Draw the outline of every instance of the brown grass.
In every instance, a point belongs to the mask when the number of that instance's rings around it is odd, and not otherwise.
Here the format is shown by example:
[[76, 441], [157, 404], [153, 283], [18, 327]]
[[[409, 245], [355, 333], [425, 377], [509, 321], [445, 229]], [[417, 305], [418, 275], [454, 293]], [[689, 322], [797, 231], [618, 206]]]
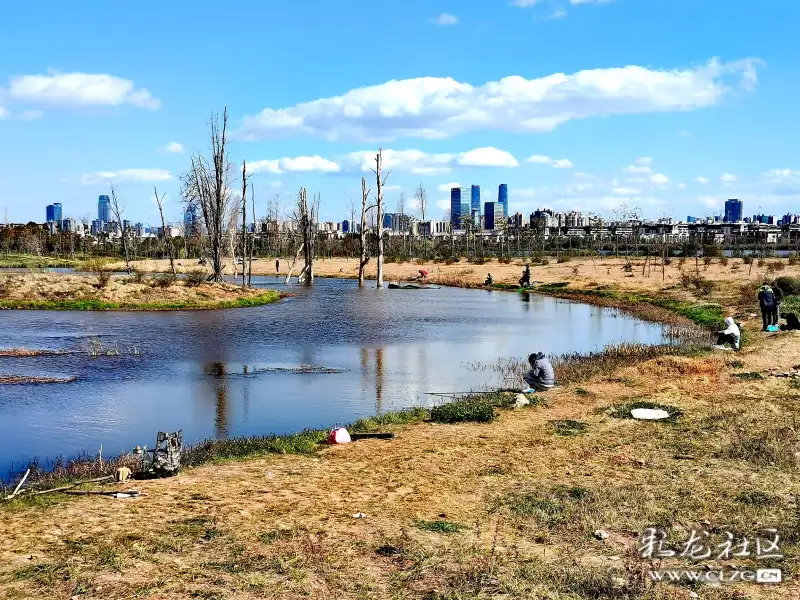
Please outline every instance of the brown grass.
[[[800, 598], [796, 575], [800, 522], [796, 498], [800, 489], [797, 391], [785, 378], [743, 379], [732, 375], [800, 365], [800, 333], [760, 336], [756, 320], [744, 319], [749, 341], [737, 355], [624, 355], [599, 369], [588, 362], [560, 371], [562, 386], [538, 397], [536, 406], [503, 412], [492, 424], [427, 424], [387, 427], [397, 434], [392, 441], [366, 440], [343, 446], [324, 447], [314, 456], [267, 456], [188, 469], [173, 479], [134, 482], [120, 487], [141, 489], [146, 495], [132, 500], [115, 500], [99, 496], [11, 501], [0, 506], [0, 586], [12, 598], [289, 598], [310, 597], [441, 600], [482, 598], [675, 600], [689, 598], [685, 587], [649, 584], [642, 572], [649, 565], [635, 556], [636, 538], [648, 525], [666, 526], [672, 541], [685, 541], [691, 528], [708, 527], [717, 539], [726, 530], [753, 536], [757, 527], [778, 527], [784, 561], [701, 561], [713, 567], [781, 565], [786, 581], [778, 587], [750, 584], [696, 589], [701, 598], [715, 600]], [[610, 407], [639, 401], [674, 406], [684, 414], [673, 423], [650, 423], [610, 417]], [[730, 313], [749, 313], [749, 306], [738, 304], [739, 275], [719, 282], [711, 297]], [[631, 288], [668, 291], [688, 301], [696, 297], [675, 279], [665, 285], [641, 276], [641, 264], [630, 279]], [[603, 543], [593, 537], [597, 528], [610, 534]], [[606, 264], [590, 280], [601, 286]], [[711, 278], [718, 267], [714, 262], [705, 273]], [[484, 272], [454, 277], [485, 277]]]

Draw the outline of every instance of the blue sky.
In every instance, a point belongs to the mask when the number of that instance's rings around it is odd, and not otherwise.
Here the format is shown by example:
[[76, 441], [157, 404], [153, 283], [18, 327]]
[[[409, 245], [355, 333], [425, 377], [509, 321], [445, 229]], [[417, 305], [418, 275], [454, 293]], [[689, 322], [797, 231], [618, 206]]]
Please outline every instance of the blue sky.
[[418, 183], [428, 188], [434, 218], [442, 214], [451, 184], [480, 184], [484, 201], [496, 199], [498, 184], [508, 183], [511, 212], [547, 207], [609, 215], [625, 202], [651, 216], [719, 213], [727, 197], [742, 197], [746, 214], [800, 212], [800, 126], [794, 106], [800, 93], [800, 40], [796, 34], [800, 5], [794, 1], [696, 0], [458, 0], [241, 2], [220, 9], [220, 3], [174, 1], [51, 3], [46, 8], [16, 3], [4, 8], [0, 29], [0, 210], [7, 209], [9, 222], [44, 221], [45, 204], [61, 201], [65, 217], [96, 216], [96, 199], [115, 179], [129, 219], [156, 223], [153, 185], [167, 194], [168, 219], [179, 219], [179, 178], [194, 151], [206, 151], [208, 115], [229, 107], [232, 159], [252, 164], [258, 209], [263, 213], [268, 199], [279, 193], [285, 208], [300, 186], [321, 194], [323, 220], [343, 220], [360, 196], [360, 177], [379, 146], [392, 169], [386, 198], [390, 210], [404, 191], [408, 212]]

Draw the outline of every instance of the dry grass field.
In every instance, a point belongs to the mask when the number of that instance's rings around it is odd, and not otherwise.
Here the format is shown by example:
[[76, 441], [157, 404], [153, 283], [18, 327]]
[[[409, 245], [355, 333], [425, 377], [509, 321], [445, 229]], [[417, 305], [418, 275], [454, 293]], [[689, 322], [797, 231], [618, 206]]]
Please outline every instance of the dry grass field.
[[[38, 500], [9, 501], [0, 506], [0, 598], [173, 598], [508, 599], [702, 599], [726, 600], [799, 598], [800, 514], [796, 498], [800, 492], [800, 380], [772, 375], [800, 364], [800, 333], [762, 334], [752, 314], [752, 300], [740, 287], [748, 279], [725, 265], [712, 265], [700, 274], [717, 283], [704, 291], [683, 283], [675, 265], [646, 277], [609, 260], [533, 267], [533, 280], [571, 283], [571, 287], [639, 292], [697, 303], [720, 303], [723, 314], [737, 314], [745, 323], [748, 337], [742, 351], [655, 357], [593, 371], [534, 399], [541, 401], [517, 410], [504, 410], [494, 422], [446, 424], [428, 422], [386, 428], [396, 432], [394, 440], [364, 440], [303, 455], [264, 455], [187, 469], [175, 478], [126, 483], [119, 488], [142, 490], [143, 497], [125, 500], [101, 496], [43, 496]], [[672, 542], [686, 542], [691, 529], [706, 529], [719, 542], [726, 532], [753, 537], [763, 528], [777, 528], [784, 559], [668, 559], [662, 564], [643, 560], [636, 552], [639, 537], [649, 525], [668, 528]], [[781, 585], [745, 584], [715, 585], [650, 583], [646, 570], [665, 565], [700, 569], [781, 567], [786, 578]], [[621, 417], [632, 402], [651, 402], [676, 408], [683, 414], [673, 422], [644, 422]], [[465, 265], [430, 265], [434, 279], [474, 267], [473, 281], [489, 270], [500, 282], [518, 277], [519, 265]], [[387, 266], [398, 279], [420, 266]], [[767, 274], [754, 265], [751, 283]], [[594, 535], [598, 529], [609, 534], [602, 541]]]

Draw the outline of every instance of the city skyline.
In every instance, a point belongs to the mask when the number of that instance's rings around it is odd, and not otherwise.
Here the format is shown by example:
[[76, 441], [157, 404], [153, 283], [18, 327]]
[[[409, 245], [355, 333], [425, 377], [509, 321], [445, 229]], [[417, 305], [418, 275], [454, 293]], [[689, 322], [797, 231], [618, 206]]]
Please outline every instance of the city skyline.
[[[57, 5], [37, 17], [37, 28], [16, 27], [30, 18], [28, 6], [10, 5], [0, 26], [0, 53], [9, 58], [0, 69], [0, 158], [6, 168], [0, 174], [0, 205], [13, 223], [40, 219], [39, 207], [60, 201], [71, 218], [94, 214], [93, 197], [107, 193], [112, 180], [130, 220], [158, 222], [152, 186], [165, 193], [167, 218], [181, 220], [180, 174], [188, 169], [190, 154], [208, 148], [207, 126], [210, 113], [229, 109], [231, 159], [249, 162], [258, 208], [263, 209], [274, 193], [281, 194], [285, 206], [301, 186], [322, 194], [321, 219], [337, 219], [360, 194], [360, 177], [368, 177], [378, 148], [384, 148], [387, 208], [394, 208], [402, 192], [409, 206], [420, 181], [429, 189], [429, 214], [439, 217], [450, 205], [450, 188], [479, 184], [483, 193], [507, 181], [510, 212], [528, 212], [542, 206], [610, 215], [624, 203], [640, 206], [646, 216], [723, 213], [726, 198], [740, 197], [757, 213], [785, 214], [800, 202], [800, 167], [793, 144], [800, 131], [792, 105], [800, 84], [793, 75], [800, 50], [791, 26], [800, 13], [797, 3], [776, 0], [766, 12], [742, 0], [722, 4], [684, 0], [566, 1], [562, 10], [553, 2], [409, 2], [381, 7], [381, 17], [397, 26], [383, 32], [379, 49], [361, 34], [374, 7], [361, 0], [338, 7], [316, 0], [301, 5], [243, 2], [248, 19], [234, 27], [211, 26], [203, 0], [192, 11], [146, 2], [133, 5], [101, 5], [88, 12]], [[211, 30], [220, 44], [238, 47], [245, 59], [234, 62], [222, 55], [201, 66], [192, 58], [206, 51]], [[266, 62], [256, 59], [303, 36], [306, 51]], [[143, 36], [132, 36], [129, 23], [140, 23], [153, 10], [159, 15]], [[170, 52], [158, 50], [153, 40], [170, 39]], [[273, 32], [267, 40], [260, 27], [266, 22]], [[464, 38], [485, 43], [462, 44]]]

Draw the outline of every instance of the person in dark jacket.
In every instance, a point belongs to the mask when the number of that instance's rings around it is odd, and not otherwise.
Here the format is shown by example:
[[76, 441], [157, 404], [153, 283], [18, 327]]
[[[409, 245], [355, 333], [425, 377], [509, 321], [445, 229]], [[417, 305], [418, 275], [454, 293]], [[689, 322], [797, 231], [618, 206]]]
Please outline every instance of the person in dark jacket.
[[493, 279], [491, 273], [488, 273], [486, 279], [484, 283], [484, 286], [489, 286], [493, 285]]
[[276, 257], [275, 265], [276, 271], [276, 277], [279, 273], [279, 258]]
[[800, 330], [800, 320], [795, 313], [791, 312], [787, 313], [781, 313], [779, 318], [786, 320], [786, 324], [780, 326], [780, 329], [784, 331], [791, 330]]
[[773, 290], [767, 282], [765, 282], [758, 292], [758, 297], [762, 318], [762, 331], [767, 331], [767, 327], [773, 323], [772, 318], [775, 307], [775, 296]]
[[530, 265], [526, 265], [522, 277], [519, 281], [520, 287], [526, 287], [530, 285]]
[[538, 392], [542, 392], [552, 389], [555, 385], [555, 377], [553, 367], [543, 353], [533, 353], [527, 358], [532, 369], [524, 375], [524, 379], [530, 388]]
[[778, 316], [780, 312], [781, 305], [784, 299], [784, 292], [779, 286], [776, 281], [773, 281], [770, 286], [773, 292], [775, 299], [775, 304], [772, 315], [772, 325], [778, 325]]

